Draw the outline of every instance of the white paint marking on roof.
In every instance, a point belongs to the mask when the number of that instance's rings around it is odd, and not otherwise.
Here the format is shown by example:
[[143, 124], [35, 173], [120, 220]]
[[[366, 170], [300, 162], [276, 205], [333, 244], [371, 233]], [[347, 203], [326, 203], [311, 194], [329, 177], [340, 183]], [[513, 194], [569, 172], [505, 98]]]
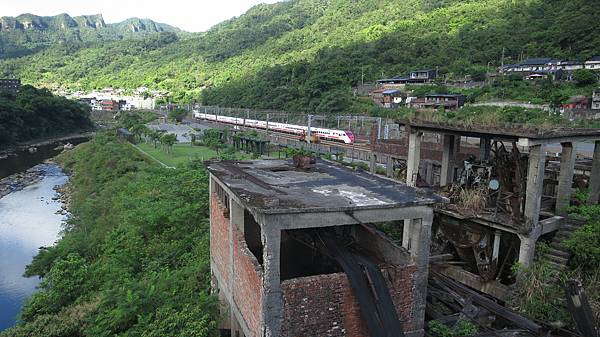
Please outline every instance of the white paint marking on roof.
[[361, 188], [352, 187], [347, 189], [340, 190], [339, 188], [320, 187], [318, 188], [313, 188], [312, 191], [326, 196], [331, 196], [338, 195], [345, 198], [350, 200], [354, 205], [359, 206], [365, 206], [384, 205], [389, 204], [389, 202], [379, 199], [374, 196], [361, 192]]

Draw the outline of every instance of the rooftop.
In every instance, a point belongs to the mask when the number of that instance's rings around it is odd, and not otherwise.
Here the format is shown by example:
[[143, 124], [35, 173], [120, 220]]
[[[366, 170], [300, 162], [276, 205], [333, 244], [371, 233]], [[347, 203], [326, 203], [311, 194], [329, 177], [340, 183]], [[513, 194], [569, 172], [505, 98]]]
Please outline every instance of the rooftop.
[[484, 137], [513, 140], [528, 139], [560, 142], [566, 138], [577, 138], [577, 141], [592, 140], [600, 140], [600, 129], [590, 129], [548, 126], [540, 125], [540, 126], [524, 124], [498, 123], [487, 125], [453, 121], [431, 121], [414, 119], [412, 120], [399, 120], [398, 123], [404, 125], [426, 131], [474, 137]]
[[340, 165], [319, 159], [316, 165], [309, 171], [295, 168], [290, 160], [219, 161], [207, 161], [208, 170], [231, 190], [247, 208], [266, 214], [323, 212], [332, 211], [349, 211], [361, 209], [379, 209], [429, 205], [446, 201], [446, 199], [436, 195], [430, 190], [418, 189], [362, 171], [353, 171]]

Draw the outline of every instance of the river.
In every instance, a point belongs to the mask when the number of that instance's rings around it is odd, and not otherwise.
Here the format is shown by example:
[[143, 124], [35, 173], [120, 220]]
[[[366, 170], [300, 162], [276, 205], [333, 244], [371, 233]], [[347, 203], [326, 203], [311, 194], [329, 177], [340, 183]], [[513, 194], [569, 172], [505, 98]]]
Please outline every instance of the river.
[[[65, 184], [68, 178], [58, 166], [53, 164], [47, 165], [41, 165], [44, 173], [42, 179], [31, 185], [0, 198], [0, 331], [14, 325], [23, 304], [35, 291], [40, 281], [37, 277], [27, 278], [22, 277], [26, 267], [42, 246], [51, 246], [59, 237], [65, 215], [56, 214], [62, 207], [61, 201], [52, 199], [57, 195], [53, 187]], [[53, 144], [39, 148], [37, 152], [32, 154], [23, 152], [0, 161], [0, 179], [11, 174], [24, 171], [61, 152], [53, 149], [58, 145]]]

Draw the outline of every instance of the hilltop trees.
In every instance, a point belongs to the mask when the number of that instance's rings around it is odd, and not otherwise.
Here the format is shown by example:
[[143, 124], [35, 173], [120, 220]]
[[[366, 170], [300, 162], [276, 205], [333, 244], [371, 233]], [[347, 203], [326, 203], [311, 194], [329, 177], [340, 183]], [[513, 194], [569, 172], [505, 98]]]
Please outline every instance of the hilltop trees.
[[90, 113], [89, 108], [76, 102], [68, 100], [62, 97], [55, 96], [45, 89], [39, 89], [26, 85], [16, 94], [8, 92], [0, 92], [0, 148], [18, 142], [66, 134], [92, 128], [93, 124], [90, 120]]

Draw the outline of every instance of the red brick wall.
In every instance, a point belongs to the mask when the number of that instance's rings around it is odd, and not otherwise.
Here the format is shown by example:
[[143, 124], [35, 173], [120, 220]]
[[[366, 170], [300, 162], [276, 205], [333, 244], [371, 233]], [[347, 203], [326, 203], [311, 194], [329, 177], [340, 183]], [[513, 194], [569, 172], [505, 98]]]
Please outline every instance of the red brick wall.
[[262, 270], [256, 259], [247, 247], [242, 234], [235, 226], [233, 231], [234, 257], [234, 276], [233, 294], [234, 300], [242, 315], [252, 335], [246, 337], [256, 337], [260, 336], [261, 327], [262, 291]]
[[229, 242], [230, 238], [229, 233], [229, 219], [224, 217], [223, 209], [215, 193], [210, 197], [211, 207], [210, 249], [211, 258], [223, 279], [224, 284], [218, 285], [225, 288], [229, 281]]
[[[281, 284], [284, 302], [284, 321], [282, 327], [282, 336], [293, 337], [313, 336], [350, 337], [369, 337], [366, 325], [360, 314], [358, 303], [352, 292], [348, 279], [344, 273], [338, 273], [299, 278], [285, 281]], [[392, 282], [387, 281], [390, 292], [405, 331], [412, 331], [414, 327], [414, 302], [414, 283], [413, 276], [416, 271], [416, 267], [411, 265], [406, 267], [396, 267], [388, 266], [383, 270], [384, 274], [388, 273]]]

